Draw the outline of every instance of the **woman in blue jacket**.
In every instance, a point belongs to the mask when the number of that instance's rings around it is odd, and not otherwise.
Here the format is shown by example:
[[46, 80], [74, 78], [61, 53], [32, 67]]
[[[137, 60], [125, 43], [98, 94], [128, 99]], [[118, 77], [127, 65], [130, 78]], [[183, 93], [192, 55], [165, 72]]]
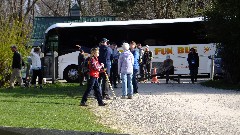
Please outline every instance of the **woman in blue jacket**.
[[133, 41], [131, 41], [130, 44], [130, 49], [134, 57], [133, 72], [132, 82], [133, 86], [133, 93], [136, 94], [138, 93], [138, 85], [137, 74], [139, 70], [139, 52], [136, 48], [136, 43]]

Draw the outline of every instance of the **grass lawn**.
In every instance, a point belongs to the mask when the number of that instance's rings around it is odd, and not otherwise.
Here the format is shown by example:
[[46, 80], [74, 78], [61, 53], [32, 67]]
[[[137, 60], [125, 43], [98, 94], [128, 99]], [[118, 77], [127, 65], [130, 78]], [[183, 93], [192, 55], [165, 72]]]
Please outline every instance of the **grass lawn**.
[[12, 89], [8, 89], [0, 88], [0, 126], [22, 127], [33, 128], [55, 129], [68, 130], [74, 130], [92, 132], [117, 133], [117, 131], [109, 128], [97, 123], [98, 118], [87, 108], [78, 106], [84, 90], [85, 92], [85, 87], [80, 87], [79, 84], [58, 83], [53, 85], [51, 84], [46, 85], [43, 90], [31, 88], [27, 88], [23, 89], [19, 88]]
[[232, 90], [240, 90], [240, 84], [230, 84], [223, 80], [214, 80], [212, 81], [213, 80], [201, 83], [203, 85], [209, 87], [217, 88], [221, 89]]

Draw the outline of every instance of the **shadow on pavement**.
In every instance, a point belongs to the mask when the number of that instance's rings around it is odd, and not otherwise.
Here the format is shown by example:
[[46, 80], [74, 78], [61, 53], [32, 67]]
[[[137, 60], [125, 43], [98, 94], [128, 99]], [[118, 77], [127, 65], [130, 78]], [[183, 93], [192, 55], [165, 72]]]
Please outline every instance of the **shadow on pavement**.
[[108, 133], [94, 132], [90, 132], [74, 131], [58, 130], [45, 129], [35, 128], [25, 128], [9, 127], [0, 127], [0, 135], [129, 135], [127, 134], [112, 134]]

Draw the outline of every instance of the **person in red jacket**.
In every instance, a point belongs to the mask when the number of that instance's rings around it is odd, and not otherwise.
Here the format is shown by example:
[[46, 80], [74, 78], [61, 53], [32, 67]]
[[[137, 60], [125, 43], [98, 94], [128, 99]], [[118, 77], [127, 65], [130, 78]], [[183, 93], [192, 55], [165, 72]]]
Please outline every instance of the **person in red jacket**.
[[104, 106], [107, 104], [103, 102], [99, 87], [98, 79], [99, 77], [99, 71], [100, 73], [104, 66], [104, 64], [102, 63], [100, 64], [98, 60], [99, 52], [98, 48], [94, 48], [92, 49], [91, 50], [91, 54], [89, 62], [89, 71], [90, 79], [89, 79], [86, 91], [85, 91], [81, 101], [80, 104], [80, 106], [87, 106], [86, 101], [87, 103], [87, 98], [90, 92], [94, 89], [94, 92], [98, 102], [99, 107], [100, 106]]

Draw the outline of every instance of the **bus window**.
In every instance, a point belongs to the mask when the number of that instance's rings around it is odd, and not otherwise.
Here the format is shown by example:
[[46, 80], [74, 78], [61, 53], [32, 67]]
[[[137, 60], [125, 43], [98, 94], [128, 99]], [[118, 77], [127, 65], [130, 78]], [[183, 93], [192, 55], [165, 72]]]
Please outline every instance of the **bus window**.
[[52, 52], [58, 52], [58, 36], [56, 35], [52, 35], [54, 36], [49, 37], [46, 44], [45, 49], [46, 53], [45, 51], [46, 55], [51, 55]]

